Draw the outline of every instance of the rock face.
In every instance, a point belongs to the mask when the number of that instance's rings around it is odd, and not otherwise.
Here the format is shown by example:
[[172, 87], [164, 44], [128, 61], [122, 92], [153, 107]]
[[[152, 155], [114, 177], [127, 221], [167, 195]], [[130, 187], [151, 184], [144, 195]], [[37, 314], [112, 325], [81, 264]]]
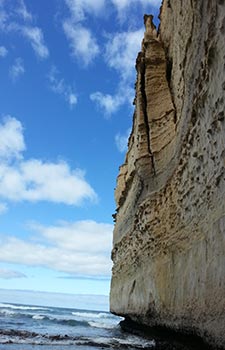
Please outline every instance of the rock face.
[[163, 326], [173, 329], [197, 334], [213, 345], [225, 348], [225, 39], [225, 0], [164, 0], [161, 10], [161, 23], [158, 37], [150, 16], [145, 17], [146, 31], [136, 64], [137, 74], [134, 120], [125, 161], [120, 169], [115, 195], [117, 205], [112, 253], [113, 267], [110, 301], [112, 312], [130, 318], [136, 322], [150, 326]]

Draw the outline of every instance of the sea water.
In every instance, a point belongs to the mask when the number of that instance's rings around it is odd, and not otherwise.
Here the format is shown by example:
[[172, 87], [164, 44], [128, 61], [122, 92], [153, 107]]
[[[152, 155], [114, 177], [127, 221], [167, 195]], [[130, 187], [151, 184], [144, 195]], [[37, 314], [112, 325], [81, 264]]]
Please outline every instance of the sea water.
[[39, 306], [8, 303], [0, 303], [0, 350], [54, 350], [68, 350], [76, 349], [80, 350], [95, 349], [118, 349], [136, 349], [143, 348], [154, 349], [155, 345], [154, 340], [147, 340], [140, 337], [124, 333], [120, 328], [119, 323], [122, 319], [111, 314], [105, 311], [87, 310], [56, 307]]

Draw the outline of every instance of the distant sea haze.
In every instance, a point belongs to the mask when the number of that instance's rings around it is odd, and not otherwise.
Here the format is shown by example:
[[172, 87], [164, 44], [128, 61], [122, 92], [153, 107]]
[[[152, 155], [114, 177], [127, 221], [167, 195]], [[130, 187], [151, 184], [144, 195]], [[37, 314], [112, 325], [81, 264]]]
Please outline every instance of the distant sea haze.
[[0, 289], [0, 302], [26, 304], [44, 306], [50, 306], [72, 308], [76, 308], [88, 310], [96, 310], [109, 311], [109, 297], [105, 295], [94, 295], [76, 294], [54, 293], [35, 291], [22, 290], [18, 290]]

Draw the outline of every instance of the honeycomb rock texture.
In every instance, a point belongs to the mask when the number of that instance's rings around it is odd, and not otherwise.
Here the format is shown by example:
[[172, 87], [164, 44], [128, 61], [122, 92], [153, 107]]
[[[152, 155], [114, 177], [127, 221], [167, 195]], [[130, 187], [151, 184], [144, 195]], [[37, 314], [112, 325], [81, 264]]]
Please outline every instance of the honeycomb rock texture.
[[193, 333], [200, 336], [213, 345], [225, 348], [225, 0], [163, 0], [160, 16], [161, 21], [158, 36], [152, 23], [152, 16], [145, 16], [149, 22], [136, 63], [137, 74], [134, 118], [125, 161], [120, 168], [115, 193], [117, 208], [116, 212], [112, 254], [113, 264], [110, 299], [110, 307], [112, 312], [129, 318], [136, 322], [149, 326], [163, 326], [176, 330]]

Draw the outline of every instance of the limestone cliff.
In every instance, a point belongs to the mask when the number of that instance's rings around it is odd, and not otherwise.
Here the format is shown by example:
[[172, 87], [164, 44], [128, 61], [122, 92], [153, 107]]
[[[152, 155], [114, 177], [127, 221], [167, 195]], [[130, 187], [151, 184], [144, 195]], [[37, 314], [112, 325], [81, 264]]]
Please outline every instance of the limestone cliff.
[[159, 35], [157, 35], [151, 16], [145, 16], [146, 31], [136, 65], [137, 75], [134, 119], [125, 162], [120, 168], [115, 195], [117, 205], [112, 253], [113, 267], [110, 301], [112, 312], [129, 317], [136, 322], [150, 326], [160, 325], [187, 332], [194, 332], [213, 344], [225, 349], [225, 114], [225, 0], [164, 0], [161, 10]]

